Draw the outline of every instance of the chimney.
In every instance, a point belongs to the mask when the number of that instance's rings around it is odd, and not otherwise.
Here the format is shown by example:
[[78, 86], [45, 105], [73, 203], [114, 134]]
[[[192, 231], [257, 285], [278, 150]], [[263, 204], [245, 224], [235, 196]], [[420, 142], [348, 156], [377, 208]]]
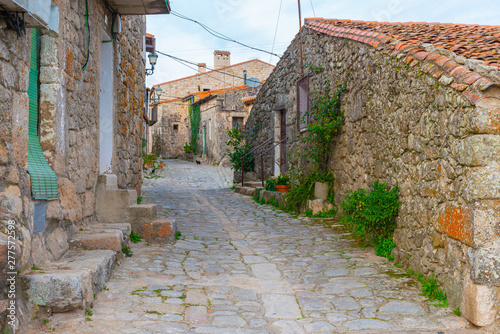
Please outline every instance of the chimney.
[[206, 71], [206, 63], [198, 63], [198, 72], [201, 73], [205, 73]]
[[214, 68], [217, 69], [224, 67], [226, 67], [230, 65], [230, 52], [228, 51], [223, 51], [215, 50], [214, 53]]

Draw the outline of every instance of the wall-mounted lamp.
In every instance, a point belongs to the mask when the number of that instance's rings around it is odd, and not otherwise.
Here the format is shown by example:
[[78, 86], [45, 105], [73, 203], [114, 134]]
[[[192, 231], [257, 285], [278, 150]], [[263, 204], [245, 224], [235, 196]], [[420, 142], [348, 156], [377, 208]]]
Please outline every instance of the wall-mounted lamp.
[[152, 75], [154, 72], [154, 68], [156, 64], [158, 59], [158, 55], [155, 53], [150, 53], [148, 56], [151, 67], [150, 69], [146, 69], [145, 74], [148, 75]]
[[158, 86], [154, 91], [155, 93], [151, 100], [153, 104], [156, 104], [160, 102], [160, 97], [162, 93], [162, 90], [160, 86]]

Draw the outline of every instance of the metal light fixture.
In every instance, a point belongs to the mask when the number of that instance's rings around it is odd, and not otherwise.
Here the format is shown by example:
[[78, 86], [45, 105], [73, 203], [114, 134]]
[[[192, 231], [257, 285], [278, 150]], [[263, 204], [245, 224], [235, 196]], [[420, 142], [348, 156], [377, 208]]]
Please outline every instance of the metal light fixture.
[[151, 67], [150, 69], [146, 69], [145, 72], [146, 76], [148, 75], [152, 75], [154, 72], [154, 68], [156, 64], [158, 59], [158, 55], [155, 53], [150, 53], [148, 56]]
[[162, 93], [162, 90], [160, 86], [157, 86], [155, 90], [154, 89], [155, 95], [152, 99], [151, 99], [153, 103], [157, 104], [158, 103], [160, 102], [160, 97]]

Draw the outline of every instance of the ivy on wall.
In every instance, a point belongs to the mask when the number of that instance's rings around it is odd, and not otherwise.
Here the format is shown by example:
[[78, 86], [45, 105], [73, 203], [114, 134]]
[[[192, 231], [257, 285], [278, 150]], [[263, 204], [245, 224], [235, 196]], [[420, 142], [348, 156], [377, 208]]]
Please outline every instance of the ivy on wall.
[[200, 106], [191, 104], [189, 108], [189, 114], [191, 126], [191, 146], [194, 154], [198, 154], [198, 142], [199, 132], [201, 121], [201, 117]]

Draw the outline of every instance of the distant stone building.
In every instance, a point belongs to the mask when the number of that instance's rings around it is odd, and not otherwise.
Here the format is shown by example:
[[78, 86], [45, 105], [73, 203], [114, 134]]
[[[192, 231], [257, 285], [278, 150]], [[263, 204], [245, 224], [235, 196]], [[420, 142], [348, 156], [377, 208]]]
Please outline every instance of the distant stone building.
[[500, 203], [499, 181], [500, 177], [500, 55], [499, 26], [410, 23], [386, 23], [340, 20], [308, 19], [305, 24], [302, 37], [304, 63], [322, 71], [301, 73], [299, 35], [295, 38], [260, 91], [247, 126], [263, 125], [248, 142], [254, 147], [273, 137], [276, 144], [283, 138], [289, 139], [267, 155], [264, 164], [265, 178], [286, 171], [290, 166], [308, 168], [307, 159], [300, 159], [296, 153], [304, 150], [302, 139], [307, 133], [303, 121], [315, 92], [322, 91], [326, 79], [331, 82], [333, 92], [336, 83], [347, 82], [347, 90], [342, 99], [344, 121], [340, 133], [331, 146], [328, 168], [335, 175], [335, 200], [338, 204], [348, 191], [370, 187], [377, 179], [400, 187], [400, 207], [394, 238], [396, 245], [393, 255], [398, 263], [426, 275], [434, 274], [443, 285], [452, 308], [459, 307], [463, 316], [478, 326], [490, 326], [499, 320], [500, 267], [499, 263], [500, 245], [499, 221]]
[[[98, 263], [101, 255], [112, 265], [121, 252], [121, 240], [107, 253], [82, 249], [72, 242], [80, 238], [80, 228], [109, 236], [98, 223], [108, 223], [99, 216], [99, 186], [128, 196], [113, 201], [128, 206], [141, 189], [142, 173], [141, 143], [146, 57], [144, 53], [145, 14], [169, 13], [168, 3], [149, 9], [150, 0], [132, 7], [124, 0], [99, 0], [71, 1], [37, 2], [38, 5], [48, 4], [47, 8], [23, 6], [24, 1], [2, 6], [0, 27], [0, 189], [0, 332], [12, 328], [6, 307], [13, 301], [6, 292], [6, 272], [20, 272], [17, 279], [15, 327], [31, 324], [49, 317], [50, 313], [88, 307], [102, 286], [95, 281], [109, 278], [109, 272], [100, 271], [98, 279], [96, 270], [103, 270], [103, 265], [86, 267], [79, 259], [84, 255]], [[7, 253], [15, 243], [15, 267], [7, 267]], [[70, 249], [73, 257], [72, 264], [60, 269], [55, 262], [62, 266]], [[34, 271], [30, 268], [52, 268], [45, 271]], [[28, 27], [24, 33], [23, 16]]]
[[[226, 51], [214, 51], [214, 58], [215, 69], [208, 72], [206, 63], [198, 63], [198, 74], [153, 86], [152, 91], [158, 87], [162, 89], [162, 98], [167, 98], [158, 104], [158, 122], [151, 127], [150, 141], [152, 150], [159, 149], [162, 155], [166, 157], [177, 157], [184, 154], [184, 144], [192, 142], [198, 153], [212, 163], [219, 163], [226, 152], [226, 128], [231, 128], [234, 116], [235, 122], [244, 122], [248, 116], [251, 104], [248, 100], [246, 105], [242, 99], [256, 94], [259, 88], [252, 88], [246, 84], [255, 85], [255, 81], [249, 80], [254, 78], [261, 82], [265, 81], [274, 68], [274, 66], [256, 59], [236, 64], [230, 66], [230, 53]], [[219, 115], [211, 114], [218, 109]], [[193, 121], [197, 124], [192, 128]], [[197, 119], [198, 112], [201, 118]], [[193, 109], [195, 114], [193, 119]], [[194, 131], [195, 127], [199, 131]], [[204, 142], [206, 133], [207, 138]]]

